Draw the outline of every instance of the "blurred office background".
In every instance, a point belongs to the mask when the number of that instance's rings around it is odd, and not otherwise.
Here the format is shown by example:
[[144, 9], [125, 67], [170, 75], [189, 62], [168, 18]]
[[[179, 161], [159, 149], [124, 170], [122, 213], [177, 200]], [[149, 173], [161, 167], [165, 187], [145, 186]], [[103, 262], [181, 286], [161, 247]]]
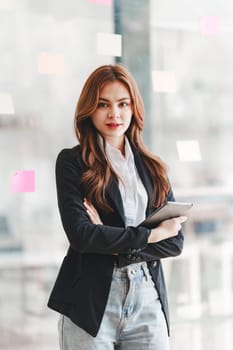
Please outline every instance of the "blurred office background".
[[[185, 349], [194, 350], [231, 350], [233, 345], [233, 97], [233, 3], [229, 1], [133, 0], [0, 0], [0, 153], [1, 157], [0, 178], [0, 348], [6, 350], [58, 350], [57, 323], [58, 315], [47, 308], [47, 299], [67, 247], [66, 239], [60, 223], [56, 200], [54, 169], [57, 154], [63, 147], [71, 147], [76, 144], [73, 129], [73, 119], [76, 102], [85, 79], [99, 65], [117, 62], [122, 62], [129, 68], [137, 80], [145, 102], [146, 111], [145, 142], [151, 150], [165, 160], [169, 167], [169, 175], [177, 200], [195, 202], [185, 227], [185, 246], [183, 254], [177, 258], [164, 261], [169, 296], [171, 316], [171, 350]], [[36, 182], [16, 193], [16, 176], [27, 176]]]

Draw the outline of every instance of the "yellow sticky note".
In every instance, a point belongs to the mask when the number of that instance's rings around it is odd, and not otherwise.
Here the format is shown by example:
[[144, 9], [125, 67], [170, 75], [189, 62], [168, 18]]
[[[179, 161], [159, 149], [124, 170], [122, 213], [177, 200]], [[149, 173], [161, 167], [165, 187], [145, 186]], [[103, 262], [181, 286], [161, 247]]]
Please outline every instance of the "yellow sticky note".
[[202, 160], [201, 153], [198, 140], [181, 140], [176, 142], [176, 146], [177, 148], [178, 154], [180, 161], [187, 162], [201, 161]]
[[101, 33], [97, 33], [97, 54], [99, 55], [116, 56], [118, 57], [122, 55], [122, 36], [118, 34]]
[[153, 88], [154, 92], [169, 92], [173, 93], [176, 92], [177, 88], [176, 79], [175, 73], [171, 71], [165, 71], [155, 70], [153, 71], [152, 72], [152, 78]]
[[46, 52], [41, 52], [38, 57], [38, 70], [40, 74], [55, 75], [60, 75], [64, 74], [65, 67], [64, 60], [64, 56], [59, 54], [54, 54]]
[[11, 114], [9, 115], [15, 114], [14, 106], [13, 104], [13, 100], [12, 96], [8, 93], [1, 93], [0, 91], [0, 114]]

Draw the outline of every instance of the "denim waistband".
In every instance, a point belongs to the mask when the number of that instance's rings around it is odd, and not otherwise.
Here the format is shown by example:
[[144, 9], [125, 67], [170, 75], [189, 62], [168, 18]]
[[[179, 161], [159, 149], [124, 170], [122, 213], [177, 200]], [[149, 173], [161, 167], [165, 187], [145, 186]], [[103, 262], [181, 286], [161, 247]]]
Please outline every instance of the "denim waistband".
[[150, 276], [150, 273], [146, 262], [142, 262], [140, 263], [136, 263], [132, 264], [122, 267], [118, 268], [116, 264], [114, 265], [113, 276], [122, 278], [126, 277], [125, 278], [132, 274], [135, 275], [136, 275], [142, 272], [146, 276]]

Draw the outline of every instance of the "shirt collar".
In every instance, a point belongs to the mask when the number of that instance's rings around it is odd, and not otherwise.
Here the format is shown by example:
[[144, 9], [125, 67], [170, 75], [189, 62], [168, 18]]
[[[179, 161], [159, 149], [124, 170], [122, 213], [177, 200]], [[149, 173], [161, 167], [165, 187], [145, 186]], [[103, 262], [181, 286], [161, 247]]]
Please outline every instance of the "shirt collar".
[[[133, 153], [128, 139], [125, 135], [125, 156], [124, 158], [120, 151], [109, 143], [105, 141], [105, 147], [106, 153], [109, 159], [109, 160], [116, 159], [124, 159], [127, 161], [133, 159]], [[104, 149], [104, 141], [102, 135], [98, 134], [98, 139], [102, 149]]]

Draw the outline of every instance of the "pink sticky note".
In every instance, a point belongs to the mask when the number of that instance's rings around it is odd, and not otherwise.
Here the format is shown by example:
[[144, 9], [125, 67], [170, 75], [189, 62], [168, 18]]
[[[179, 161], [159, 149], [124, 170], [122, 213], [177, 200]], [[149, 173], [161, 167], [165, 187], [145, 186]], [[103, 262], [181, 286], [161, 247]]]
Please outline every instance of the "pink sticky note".
[[88, 2], [102, 5], [111, 6], [112, 4], [112, 0], [87, 0]]
[[14, 175], [11, 180], [10, 189], [11, 192], [35, 192], [35, 172], [32, 170], [28, 171], [17, 171]]
[[219, 34], [220, 30], [220, 21], [218, 17], [212, 16], [203, 16], [201, 22], [201, 32], [206, 35], [215, 35]]
[[38, 57], [38, 70], [40, 74], [56, 75], [60, 75], [64, 74], [65, 67], [64, 66], [64, 56], [59, 54], [54, 54], [46, 52], [41, 52]]

